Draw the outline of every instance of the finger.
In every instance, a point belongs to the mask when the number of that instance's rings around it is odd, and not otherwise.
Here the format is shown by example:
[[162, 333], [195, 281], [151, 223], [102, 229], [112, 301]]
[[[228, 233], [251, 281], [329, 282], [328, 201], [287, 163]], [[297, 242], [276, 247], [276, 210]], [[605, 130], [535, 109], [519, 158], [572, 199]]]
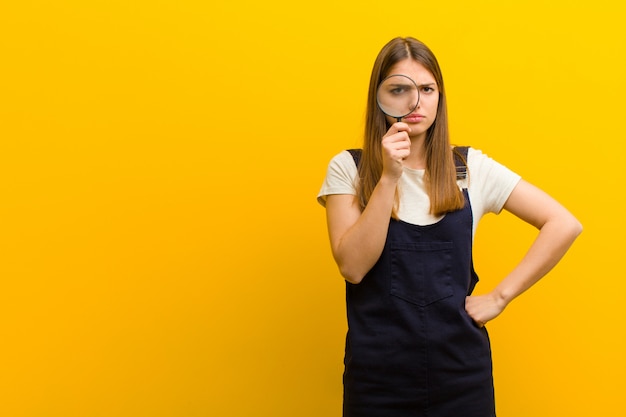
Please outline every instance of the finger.
[[385, 136], [391, 136], [397, 133], [404, 132], [410, 132], [410, 127], [405, 123], [401, 122], [397, 122], [390, 126]]
[[397, 132], [404, 131], [410, 131], [410, 129], [409, 125], [403, 122], [397, 122], [392, 125], [392, 126]]
[[383, 141], [392, 142], [399, 142], [407, 140], [410, 140], [408, 134], [409, 133], [404, 131], [401, 131], [397, 132], [387, 132], [383, 138]]
[[410, 150], [411, 145], [411, 141], [408, 137], [404, 137], [407, 133], [399, 133], [389, 137], [384, 138], [382, 144], [382, 148], [388, 151], [403, 150]]
[[389, 130], [393, 129], [398, 133], [404, 133], [407, 137], [408, 139], [408, 134], [411, 133], [411, 128], [405, 123], [397, 123]]
[[384, 147], [389, 154], [398, 156], [401, 158], [407, 157], [410, 153], [410, 141], [406, 141], [394, 141], [386, 144]]

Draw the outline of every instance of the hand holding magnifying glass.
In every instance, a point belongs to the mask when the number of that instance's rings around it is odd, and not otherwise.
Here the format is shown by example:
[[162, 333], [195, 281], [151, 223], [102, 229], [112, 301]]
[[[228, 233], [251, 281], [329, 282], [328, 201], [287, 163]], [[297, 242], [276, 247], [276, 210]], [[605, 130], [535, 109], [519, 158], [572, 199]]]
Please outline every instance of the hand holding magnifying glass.
[[400, 74], [394, 74], [383, 79], [378, 88], [377, 95], [377, 103], [382, 112], [400, 122], [402, 118], [412, 113], [418, 107], [420, 98], [419, 89], [416, 83], [410, 77]]

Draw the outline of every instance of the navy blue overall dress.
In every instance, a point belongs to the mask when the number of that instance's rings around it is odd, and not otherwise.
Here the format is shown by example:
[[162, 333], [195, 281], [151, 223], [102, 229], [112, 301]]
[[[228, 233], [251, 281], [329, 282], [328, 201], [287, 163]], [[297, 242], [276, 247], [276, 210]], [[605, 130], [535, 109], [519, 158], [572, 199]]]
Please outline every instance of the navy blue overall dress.
[[467, 189], [463, 189], [466, 204], [463, 209], [446, 214], [440, 221], [432, 225], [420, 226], [391, 219], [382, 256], [359, 284], [346, 283], [346, 293], [348, 324], [344, 364], [344, 417], [495, 417], [491, 353], [487, 331], [474, 323], [465, 310], [465, 297], [471, 293], [478, 280], [472, 262], [472, 212]]

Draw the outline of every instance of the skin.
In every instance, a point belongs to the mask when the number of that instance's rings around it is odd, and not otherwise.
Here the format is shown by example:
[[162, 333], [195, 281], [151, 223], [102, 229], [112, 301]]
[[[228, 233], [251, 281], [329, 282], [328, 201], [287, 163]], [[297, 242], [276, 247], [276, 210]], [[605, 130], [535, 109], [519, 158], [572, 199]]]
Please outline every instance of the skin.
[[[383, 160], [383, 169], [381, 178], [375, 188], [365, 209], [361, 213], [354, 195], [329, 195], [326, 202], [327, 220], [332, 253], [343, 277], [350, 283], [358, 284], [379, 258], [384, 247], [393, 206], [396, 187], [405, 167], [416, 169], [425, 169], [425, 156], [424, 147], [427, 130], [435, 120], [439, 96], [434, 76], [420, 64], [407, 58], [391, 68], [389, 74], [406, 74], [420, 86], [420, 104], [414, 112], [425, 116], [417, 122], [408, 122], [408, 117], [397, 123], [395, 118], [387, 118], [391, 126], [381, 141]], [[557, 264], [582, 230], [582, 226], [572, 214], [549, 195], [522, 179], [512, 192], [503, 208], [540, 231], [523, 259], [487, 294], [466, 297], [466, 310], [479, 327], [500, 315], [510, 302], [537, 282]]]

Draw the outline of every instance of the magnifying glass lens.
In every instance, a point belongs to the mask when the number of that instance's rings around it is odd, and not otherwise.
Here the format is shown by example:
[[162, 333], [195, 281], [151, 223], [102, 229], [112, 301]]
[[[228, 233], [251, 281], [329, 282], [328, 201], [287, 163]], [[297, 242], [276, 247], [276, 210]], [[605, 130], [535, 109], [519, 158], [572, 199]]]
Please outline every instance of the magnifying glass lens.
[[379, 108], [387, 115], [395, 118], [399, 121], [403, 117], [408, 115], [413, 112], [419, 103], [419, 89], [415, 82], [407, 76], [403, 75], [391, 75], [383, 80], [378, 88], [377, 95], [377, 100]]

